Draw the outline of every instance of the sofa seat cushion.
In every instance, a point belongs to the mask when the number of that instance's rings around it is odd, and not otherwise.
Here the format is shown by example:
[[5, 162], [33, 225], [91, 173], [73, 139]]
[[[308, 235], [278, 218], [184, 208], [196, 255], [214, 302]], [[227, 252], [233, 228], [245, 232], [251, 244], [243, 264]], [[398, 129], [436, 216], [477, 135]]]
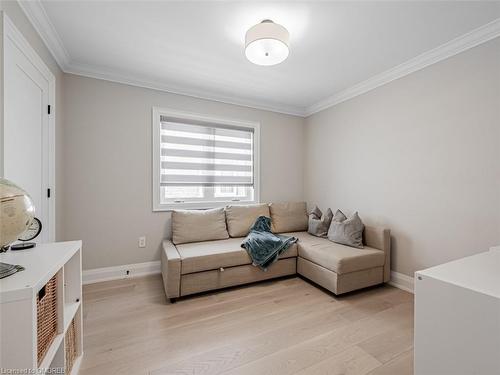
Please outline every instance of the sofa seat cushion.
[[356, 271], [383, 266], [385, 261], [385, 253], [380, 250], [366, 246], [362, 249], [355, 248], [335, 243], [323, 238], [313, 236], [306, 232], [295, 232], [291, 233], [286, 233], [286, 235], [294, 236], [298, 238], [298, 256], [339, 274], [344, 274]]
[[[231, 238], [226, 240], [207, 241], [182, 244], [176, 246], [181, 258], [181, 274], [186, 274], [210, 270], [218, 269], [222, 267], [227, 267], [245, 265], [252, 263], [251, 259], [245, 249], [241, 248], [242, 238]], [[296, 257], [298, 252], [297, 248], [297, 244], [293, 244], [287, 250], [280, 255], [279, 259], [292, 257]]]

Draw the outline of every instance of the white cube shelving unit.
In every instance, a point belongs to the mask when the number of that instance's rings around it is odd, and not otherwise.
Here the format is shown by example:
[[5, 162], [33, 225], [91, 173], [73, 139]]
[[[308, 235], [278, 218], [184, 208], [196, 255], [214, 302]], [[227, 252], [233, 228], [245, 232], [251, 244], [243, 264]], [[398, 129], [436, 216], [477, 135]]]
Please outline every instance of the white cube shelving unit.
[[500, 374], [500, 251], [493, 248], [489, 251], [471, 256], [420, 271], [415, 273], [415, 352], [414, 375], [487, 375]]
[[[66, 333], [73, 319], [75, 320], [76, 350], [76, 358], [73, 363], [71, 374], [77, 374], [83, 353], [82, 292], [81, 252], [82, 245], [81, 241], [73, 241], [45, 244], [39, 244], [33, 249], [18, 251], [9, 251], [0, 255], [0, 262], [22, 265], [25, 270], [0, 280], [0, 369], [17, 369], [36, 369], [39, 373], [43, 373], [45, 369], [62, 369], [66, 368], [65, 347], [69, 344], [65, 342]], [[37, 353], [37, 294], [55, 274], [57, 278], [57, 333], [43, 359], [38, 364]]]

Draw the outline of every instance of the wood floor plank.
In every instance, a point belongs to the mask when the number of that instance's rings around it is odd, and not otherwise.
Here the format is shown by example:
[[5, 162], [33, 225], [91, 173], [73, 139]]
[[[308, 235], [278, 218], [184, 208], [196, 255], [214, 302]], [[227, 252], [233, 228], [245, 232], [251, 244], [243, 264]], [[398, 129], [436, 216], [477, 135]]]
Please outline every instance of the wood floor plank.
[[101, 283], [84, 286], [84, 357], [81, 367], [80, 375], [121, 374], [152, 374], [156, 375], [177, 374], [215, 375], [220, 374], [361, 374], [380, 375], [376, 368], [385, 368], [389, 371], [404, 369], [403, 375], [410, 375], [406, 368], [411, 367], [412, 351], [402, 352], [400, 348], [407, 348], [413, 331], [413, 295], [388, 286], [373, 288], [337, 297], [299, 278], [280, 279], [186, 298], [173, 305], [165, 300], [161, 277], [154, 276]]
[[394, 358], [390, 361], [379, 367], [370, 372], [368, 375], [413, 375], [413, 370], [414, 360], [413, 349], [405, 352]]
[[396, 357], [402, 353], [412, 349], [413, 347], [413, 328], [408, 328], [404, 329], [395, 329], [385, 332], [384, 332], [358, 344], [358, 346], [374, 357], [382, 363], [385, 363]]
[[345, 350], [353, 345], [394, 329], [399, 323], [387, 320], [386, 317], [401, 309], [398, 305], [390, 309], [380, 312], [371, 317], [367, 317], [355, 323], [346, 324], [339, 327], [335, 327], [331, 331], [325, 330], [320, 334], [310, 338], [305, 337], [300, 343], [289, 343], [276, 353], [270, 353], [244, 366], [235, 369], [223, 374], [248, 375], [262, 373], [278, 375], [285, 374], [292, 374], [305, 368], [313, 365]]
[[[93, 362], [108, 368], [116, 364], [119, 368], [135, 366], [134, 356], [138, 356], [151, 362], [158, 359], [159, 354], [166, 360], [178, 360], [188, 355], [192, 355], [245, 337], [251, 337], [274, 327], [279, 324], [286, 324], [286, 319], [293, 319], [317, 308], [321, 308], [333, 302], [328, 300], [320, 300], [325, 297], [321, 293], [309, 299], [303, 297], [311, 295], [310, 291], [302, 292], [295, 290], [295, 294], [288, 291], [284, 296], [282, 292], [274, 301], [260, 305], [250, 306], [244, 311], [235, 312], [223, 317], [217, 317], [199, 322], [188, 323], [180, 327], [159, 327], [140, 336], [127, 337], [111, 345], [99, 346], [94, 345], [87, 353]], [[82, 368], [86, 368], [86, 364], [82, 364]]]
[[368, 373], [372, 370], [380, 366], [380, 362], [356, 346], [351, 346], [345, 350], [322, 361], [314, 365], [295, 373], [298, 375], [364, 375]]
[[[205, 320], [212, 320], [216, 318], [224, 319], [224, 315], [240, 312], [244, 310], [248, 310], [249, 306], [258, 306], [276, 300], [279, 292], [280, 297], [289, 296], [293, 297], [293, 288], [281, 288], [279, 289], [271, 289], [258, 294], [257, 299], [255, 294], [242, 298], [232, 299], [224, 303], [218, 303], [205, 305], [200, 308], [192, 308], [187, 310], [183, 308], [177, 309], [177, 306], [182, 307], [182, 301], [167, 311], [162, 307], [147, 310], [139, 308], [126, 312], [121, 315], [122, 319], [110, 322], [109, 318], [94, 322], [90, 330], [86, 333], [88, 345], [93, 345], [96, 341], [101, 345], [114, 340], [119, 340], [124, 337], [140, 334], [150, 327], [157, 329], [164, 327], [173, 328], [191, 324]], [[111, 328], [118, 336], [108, 334]], [[147, 314], [148, 319], [141, 319]], [[106, 327], [106, 332], [101, 328]]]
[[[246, 307], [233, 310], [230, 309], [222, 314], [218, 312], [207, 314], [202, 311], [198, 314], [194, 314], [184, 309], [181, 302], [170, 307], [170, 311], [165, 311], [161, 314], [156, 316], [148, 315], [148, 319], [139, 320], [139, 323], [143, 323], [149, 325], [152, 320], [154, 330], [151, 334], [158, 337], [158, 333], [173, 335], [177, 333], [182, 336], [191, 329], [196, 328], [198, 332], [209, 330], [217, 330], [218, 324], [227, 327], [231, 324], [240, 324], [250, 320], [254, 320], [261, 314], [265, 315], [278, 313], [284, 309], [287, 310], [292, 308], [296, 305], [309, 303], [305, 298], [309, 297], [312, 301], [322, 297], [322, 292], [309, 287], [306, 289], [301, 289], [289, 288], [283, 291], [279, 290], [273, 292], [261, 301], [260, 297], [255, 299], [251, 302], [247, 300]], [[96, 344], [103, 345], [108, 345], [105, 339], [99, 342], [101, 338], [109, 337], [109, 331], [105, 325], [106, 329], [101, 331], [97, 340], [98, 342], [93, 342], [96, 334], [92, 333], [86, 333], [89, 346], [93, 348]], [[121, 344], [138, 344], [138, 336], [126, 334], [121, 339]], [[150, 339], [147, 331], [140, 334], [143, 340]], [[120, 336], [123, 332], [123, 328], [114, 332]], [[302, 299], [300, 303], [296, 303], [297, 297]], [[130, 322], [132, 328], [135, 322]], [[332, 301], [323, 301], [327, 303]]]
[[232, 345], [219, 348], [202, 354], [198, 356], [190, 357], [184, 361], [166, 366], [151, 373], [155, 375], [168, 374], [193, 374], [214, 375], [235, 368], [292, 345], [303, 341], [347, 324], [346, 320], [339, 315], [335, 313], [336, 305], [327, 306], [294, 319], [287, 319], [287, 324], [250, 339], [244, 339]]

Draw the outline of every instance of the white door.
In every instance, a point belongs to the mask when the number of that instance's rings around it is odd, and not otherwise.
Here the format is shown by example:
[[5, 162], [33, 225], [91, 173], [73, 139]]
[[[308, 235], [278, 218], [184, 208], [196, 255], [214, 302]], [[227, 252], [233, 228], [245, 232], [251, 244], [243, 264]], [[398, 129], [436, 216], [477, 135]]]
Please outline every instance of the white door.
[[47, 77], [47, 68], [39, 70], [40, 61], [33, 61], [33, 49], [28, 55], [21, 44], [16, 43], [15, 39], [5, 36], [4, 41], [4, 172], [5, 177], [27, 191], [33, 199], [35, 206], [35, 216], [42, 221], [42, 232], [35, 242], [47, 242], [53, 240], [51, 233], [53, 223], [48, 222], [52, 216], [49, 202], [50, 166], [51, 161], [50, 150], [53, 146], [50, 141], [49, 122], [49, 93], [50, 81]]

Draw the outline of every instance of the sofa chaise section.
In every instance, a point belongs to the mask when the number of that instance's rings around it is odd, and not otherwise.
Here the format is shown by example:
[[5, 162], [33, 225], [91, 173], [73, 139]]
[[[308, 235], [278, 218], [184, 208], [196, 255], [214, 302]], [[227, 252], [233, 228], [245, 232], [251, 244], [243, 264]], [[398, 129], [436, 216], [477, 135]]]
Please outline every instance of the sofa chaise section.
[[390, 233], [388, 229], [366, 226], [364, 233], [364, 248], [360, 249], [346, 246], [332, 242], [327, 239], [313, 236], [306, 232], [288, 233], [299, 238], [298, 247], [297, 273], [336, 294], [340, 294], [389, 281], [390, 277]]

